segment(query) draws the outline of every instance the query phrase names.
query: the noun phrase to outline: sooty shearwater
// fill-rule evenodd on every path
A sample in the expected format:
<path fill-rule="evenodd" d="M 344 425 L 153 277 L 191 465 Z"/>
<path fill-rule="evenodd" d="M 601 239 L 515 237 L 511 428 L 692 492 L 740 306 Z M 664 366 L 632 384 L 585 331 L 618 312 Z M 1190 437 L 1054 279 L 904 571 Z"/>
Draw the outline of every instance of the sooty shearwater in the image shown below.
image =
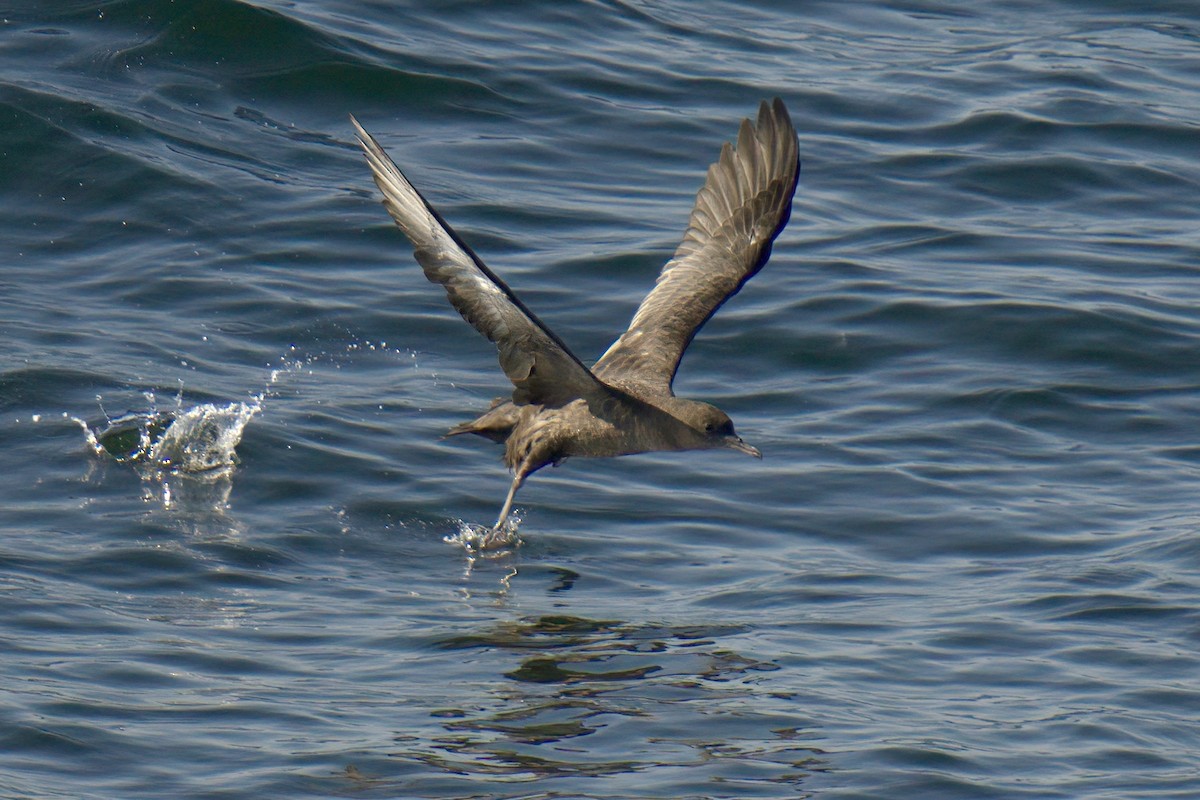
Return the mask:
<path fill-rule="evenodd" d="M 636 312 L 628 328 L 590 369 L 494 274 L 402 173 L 371 135 L 350 116 L 388 213 L 411 242 L 416 259 L 429 280 L 443 286 L 453 307 L 497 347 L 500 365 L 514 387 L 511 399 L 500 398 L 477 419 L 453 427 L 446 436 L 471 433 L 505 445 L 504 461 L 514 477 L 496 523 L 483 539 L 481 547 L 495 547 L 508 541 L 505 525 L 516 493 L 528 476 L 548 464 L 557 465 L 569 457 L 608 457 L 645 452 L 729 448 L 760 458 L 760 452 L 739 438 L 728 415 L 710 404 L 674 396 L 672 382 L 683 353 L 699 328 L 767 262 L 773 241 L 788 221 L 799 171 L 797 136 L 781 99 L 761 103 L 756 121 L 742 120 L 736 144 L 725 143 L 697 196 L 683 240 Z"/>

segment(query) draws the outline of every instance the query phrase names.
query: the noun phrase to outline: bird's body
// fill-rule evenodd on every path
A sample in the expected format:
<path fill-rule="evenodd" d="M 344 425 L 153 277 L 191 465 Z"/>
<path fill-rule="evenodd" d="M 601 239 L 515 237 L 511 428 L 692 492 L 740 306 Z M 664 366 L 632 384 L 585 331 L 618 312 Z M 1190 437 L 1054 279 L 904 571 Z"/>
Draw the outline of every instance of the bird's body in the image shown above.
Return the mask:
<path fill-rule="evenodd" d="M 414 245 L 414 254 L 429 279 L 445 286 L 450 301 L 468 321 L 497 346 L 501 366 L 515 387 L 510 400 L 501 399 L 476 420 L 453 427 L 447 435 L 473 433 L 505 445 L 504 461 L 515 476 L 499 517 L 484 546 L 498 543 L 516 492 L 527 476 L 544 466 L 573 457 L 606 457 L 654 451 L 693 450 L 727 447 L 759 457 L 759 452 L 738 438 L 727 415 L 709 404 L 674 396 L 671 386 L 678 363 L 695 333 L 713 313 L 765 264 L 774 238 L 787 222 L 799 169 L 796 135 L 781 100 L 761 104 L 756 125 L 744 119 L 735 149 L 726 143 L 697 197 L 685 238 L 624 332 L 590 370 L 484 264 L 416 190 L 368 133 L 351 117 L 389 213 Z"/>

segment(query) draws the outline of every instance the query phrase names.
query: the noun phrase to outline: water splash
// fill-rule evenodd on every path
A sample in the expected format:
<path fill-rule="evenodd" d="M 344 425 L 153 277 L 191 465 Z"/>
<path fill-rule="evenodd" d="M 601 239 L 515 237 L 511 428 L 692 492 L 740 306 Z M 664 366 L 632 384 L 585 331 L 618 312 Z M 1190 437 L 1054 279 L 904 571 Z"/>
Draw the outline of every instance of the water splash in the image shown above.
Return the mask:
<path fill-rule="evenodd" d="M 261 411 L 261 404 L 239 402 L 221 406 L 206 404 L 194 407 L 178 415 L 162 432 L 159 438 L 152 445 L 148 455 L 150 462 L 160 468 L 180 472 L 195 473 L 231 467 L 237 463 L 236 448 L 240 443 L 245 427 L 254 416 Z"/>
<path fill-rule="evenodd" d="M 146 497 L 156 496 L 166 506 L 176 505 L 180 494 L 224 481 L 220 488 L 228 495 L 228 481 L 239 460 L 236 452 L 248 423 L 269 404 L 283 402 L 306 394 L 306 379 L 322 380 L 325 368 L 339 370 L 364 356 L 377 354 L 421 372 L 436 384 L 439 376 L 418 363 L 418 352 L 354 337 L 341 348 L 308 354 L 293 345 L 264 367 L 267 371 L 262 389 L 242 402 L 185 405 L 184 388 L 181 380 L 173 403 L 161 408 L 154 389 L 140 392 L 146 401 L 142 408 L 114 416 L 105 408 L 104 397 L 96 396 L 102 418 L 84 419 L 64 411 L 60 416 L 80 426 L 89 450 L 102 459 L 134 466 L 144 481 L 155 488 Z M 462 546 L 478 550 L 484 539 L 483 534 L 465 537 Z M 516 541 L 515 526 L 500 546 Z M 35 413 L 30 420 L 37 423 L 43 416 Z"/>
<path fill-rule="evenodd" d="M 456 519 L 456 532 L 443 537 L 443 541 L 449 544 L 461 547 L 472 557 L 483 554 L 494 556 L 499 555 L 520 544 L 519 529 L 522 519 L 515 511 L 505 521 L 499 530 Z"/>
<path fill-rule="evenodd" d="M 156 411 L 142 413 L 132 412 L 113 419 L 106 418 L 105 424 L 94 427 L 86 421 L 74 416 L 68 417 L 81 427 L 88 445 L 96 455 L 110 457 L 119 463 L 138 462 L 145 459 L 156 441 L 171 423 L 172 417 L 169 413 Z"/>
<path fill-rule="evenodd" d="M 110 457 L 118 462 L 140 464 L 153 471 L 168 471 L 174 473 L 200 473 L 231 468 L 237 463 L 236 448 L 240 442 L 246 425 L 262 408 L 259 400 L 252 403 L 238 402 L 225 405 L 207 404 L 165 411 L 154 408 L 143 412 L 131 412 L 94 426 L 83 420 L 72 417 L 81 427 L 90 447 L 97 455 Z"/>
<path fill-rule="evenodd" d="M 231 468 L 237 464 L 236 449 L 250 420 L 263 411 L 265 402 L 288 396 L 288 387 L 296 376 L 313 375 L 318 365 L 325 364 L 339 370 L 359 353 L 376 352 L 408 362 L 417 369 L 416 352 L 388 346 L 386 342 L 353 339 L 340 351 L 305 354 L 293 345 L 272 363 L 265 365 L 268 371 L 264 387 L 247 401 L 222 404 L 208 403 L 185 407 L 182 381 L 172 407 L 160 408 L 154 390 L 142 391 L 148 408 L 113 416 L 105 409 L 103 396 L 96 397 L 103 419 L 88 421 L 64 412 L 62 416 L 73 421 L 81 427 L 89 447 L 96 455 L 162 472 L 177 474 L 198 474 Z M 31 421 L 38 422 L 42 415 L 34 415 Z"/>
<path fill-rule="evenodd" d="M 252 402 L 235 402 L 222 405 L 208 403 L 184 407 L 182 388 L 172 409 L 159 409 L 153 392 L 143 392 L 150 406 L 149 410 L 129 412 L 114 418 L 105 410 L 102 398 L 97 398 L 104 418 L 99 422 L 89 422 L 63 412 L 63 417 L 79 425 L 90 450 L 98 457 L 135 466 L 144 484 L 143 500 L 157 501 L 166 509 L 179 508 L 199 510 L 209 513 L 227 508 L 232 487 L 231 475 L 238 461 L 236 449 L 250 420 L 261 411 L 262 395 L 252 398 Z"/>

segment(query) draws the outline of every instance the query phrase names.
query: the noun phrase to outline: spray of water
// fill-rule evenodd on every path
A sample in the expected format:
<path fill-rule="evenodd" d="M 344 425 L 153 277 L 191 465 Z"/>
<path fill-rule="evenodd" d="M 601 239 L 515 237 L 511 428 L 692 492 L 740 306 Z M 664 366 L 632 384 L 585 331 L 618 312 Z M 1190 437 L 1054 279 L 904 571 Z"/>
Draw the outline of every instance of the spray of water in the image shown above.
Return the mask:
<path fill-rule="evenodd" d="M 105 408 L 101 396 L 96 398 L 104 419 L 90 422 L 64 412 L 61 416 L 78 424 L 91 451 L 100 457 L 134 465 L 147 483 L 157 489 L 150 495 L 158 498 L 166 507 L 174 504 L 175 487 L 220 483 L 227 499 L 229 477 L 238 462 L 236 450 L 250 421 L 268 404 L 287 394 L 291 376 L 312 375 L 318 363 L 338 368 L 359 353 L 377 352 L 402 359 L 413 369 L 422 371 L 436 386 L 441 382 L 437 373 L 420 368 L 416 352 L 387 346 L 387 342 L 355 341 L 348 343 L 343 351 L 302 355 L 294 345 L 267 366 L 268 376 L 262 390 L 245 401 L 220 404 L 185 405 L 182 381 L 172 406 L 160 408 L 154 391 L 145 391 L 147 410 L 127 412 L 113 418 Z M 493 537 L 491 529 L 457 520 L 455 532 L 444 537 L 445 542 L 465 550 L 471 563 L 477 557 L 496 557 L 519 544 L 520 515 L 514 514 L 506 521 L 502 537 Z M 30 421 L 39 422 L 42 415 L 34 415 Z"/>
<path fill-rule="evenodd" d="M 257 398 L 252 402 L 236 402 L 225 405 L 203 404 L 184 409 L 181 401 L 176 409 L 163 410 L 153 407 L 147 411 L 128 413 L 115 418 L 106 417 L 100 425 L 94 425 L 76 417 L 69 417 L 82 428 L 87 443 L 94 453 L 120 462 L 137 464 L 150 471 L 183 474 L 201 473 L 230 468 L 237 463 L 236 449 L 249 422 L 261 409 L 261 399 Z"/>

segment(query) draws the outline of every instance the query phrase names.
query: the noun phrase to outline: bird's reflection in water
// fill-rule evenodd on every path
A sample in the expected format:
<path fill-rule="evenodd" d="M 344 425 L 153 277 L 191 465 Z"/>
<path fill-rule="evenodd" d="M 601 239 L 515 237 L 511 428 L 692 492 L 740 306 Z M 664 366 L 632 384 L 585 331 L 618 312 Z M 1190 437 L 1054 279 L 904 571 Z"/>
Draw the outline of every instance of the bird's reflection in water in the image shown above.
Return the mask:
<path fill-rule="evenodd" d="M 740 627 L 716 625 L 676 626 L 563 616 L 541 616 L 494 624 L 478 632 L 444 638 L 435 643 L 442 650 L 461 651 L 475 663 L 490 660 L 508 667 L 484 697 L 463 698 L 461 705 L 430 710 L 445 732 L 431 741 L 408 740 L 396 757 L 421 763 L 443 775 L 517 783 L 554 778 L 564 782 L 554 790 L 580 797 L 615 796 L 593 780 L 635 774 L 653 768 L 661 796 L 743 797 L 794 792 L 811 772 L 825 768 L 810 725 L 790 694 L 769 679 L 779 667 L 738 652 L 721 643 L 746 633 Z M 576 786 L 573 779 L 586 777 L 590 782 Z"/>

